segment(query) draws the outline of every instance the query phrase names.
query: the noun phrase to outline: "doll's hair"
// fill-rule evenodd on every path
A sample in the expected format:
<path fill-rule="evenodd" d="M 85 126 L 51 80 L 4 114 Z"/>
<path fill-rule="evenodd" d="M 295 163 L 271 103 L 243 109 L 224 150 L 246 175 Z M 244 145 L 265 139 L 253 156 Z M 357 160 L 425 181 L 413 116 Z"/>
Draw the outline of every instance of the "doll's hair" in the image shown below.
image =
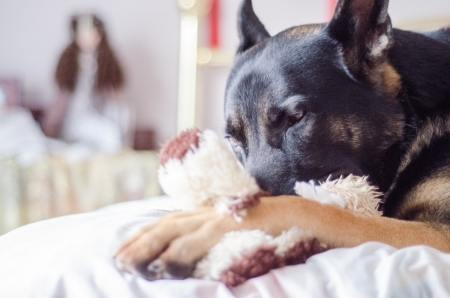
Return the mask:
<path fill-rule="evenodd" d="M 93 25 L 99 32 L 101 39 L 100 43 L 97 49 L 97 70 L 96 79 L 94 87 L 96 91 L 100 91 L 114 89 L 116 90 L 122 88 L 124 81 L 123 72 L 117 59 L 108 43 L 104 25 L 102 21 L 95 15 L 91 15 L 93 20 Z M 78 71 L 78 55 L 80 50 L 76 42 L 76 38 L 78 30 L 78 25 L 79 16 L 72 16 L 70 25 L 71 33 L 71 43 L 63 52 L 57 65 L 55 77 L 57 83 L 60 89 L 72 92 L 74 91 L 76 83 Z"/>

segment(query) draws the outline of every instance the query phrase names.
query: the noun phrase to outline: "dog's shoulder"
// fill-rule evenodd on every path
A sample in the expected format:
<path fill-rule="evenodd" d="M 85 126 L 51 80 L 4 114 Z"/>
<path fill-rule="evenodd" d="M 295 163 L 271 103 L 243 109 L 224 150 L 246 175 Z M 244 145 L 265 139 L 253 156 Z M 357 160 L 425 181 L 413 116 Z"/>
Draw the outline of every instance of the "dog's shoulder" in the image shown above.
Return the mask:
<path fill-rule="evenodd" d="M 411 219 L 434 222 L 444 224 L 450 224 L 450 118 L 448 114 L 446 117 L 437 117 L 433 119 L 427 119 L 419 130 L 415 139 L 410 146 L 403 158 L 398 171 L 397 176 L 389 192 L 387 193 L 384 206 L 384 215 L 404 219 Z"/>
<path fill-rule="evenodd" d="M 426 36 L 444 43 L 449 45 L 450 47 L 450 27 L 446 28 L 443 28 L 437 31 L 422 33 Z"/>

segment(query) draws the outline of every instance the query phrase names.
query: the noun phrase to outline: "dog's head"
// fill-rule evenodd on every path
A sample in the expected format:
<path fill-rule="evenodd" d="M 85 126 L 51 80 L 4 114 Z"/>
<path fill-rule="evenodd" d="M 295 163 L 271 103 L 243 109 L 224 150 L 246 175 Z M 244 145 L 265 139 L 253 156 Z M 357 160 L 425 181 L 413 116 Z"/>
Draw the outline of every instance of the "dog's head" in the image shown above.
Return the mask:
<path fill-rule="evenodd" d="M 334 17 L 328 24 L 306 25 L 291 28 L 271 37 L 256 16 L 250 0 L 245 0 L 240 11 L 239 24 L 240 44 L 234 64 L 228 80 L 225 101 L 226 134 L 237 156 L 248 171 L 255 177 L 262 188 L 275 194 L 292 194 L 295 181 L 312 179 L 323 180 L 329 176 L 336 177 L 349 174 L 368 175 L 374 179 L 382 171 L 384 158 L 390 148 L 402 139 L 404 117 L 400 104 L 396 99 L 401 83 L 401 77 L 389 63 L 388 52 L 392 42 L 393 31 L 387 11 L 388 0 L 339 0 Z"/>

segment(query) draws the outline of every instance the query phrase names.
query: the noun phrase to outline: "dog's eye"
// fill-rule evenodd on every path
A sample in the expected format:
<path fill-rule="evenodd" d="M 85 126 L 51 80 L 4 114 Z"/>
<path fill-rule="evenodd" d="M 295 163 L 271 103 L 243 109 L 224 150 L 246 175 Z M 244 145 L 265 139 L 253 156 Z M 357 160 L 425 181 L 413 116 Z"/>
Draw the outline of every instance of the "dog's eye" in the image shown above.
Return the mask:
<path fill-rule="evenodd" d="M 236 139 L 230 136 L 225 137 L 227 138 L 230 143 L 233 147 L 237 147 L 240 146 L 240 142 Z"/>
<path fill-rule="evenodd" d="M 301 111 L 301 112 L 290 115 L 288 119 L 288 126 L 290 127 L 301 121 L 304 116 L 306 113 L 305 111 Z"/>

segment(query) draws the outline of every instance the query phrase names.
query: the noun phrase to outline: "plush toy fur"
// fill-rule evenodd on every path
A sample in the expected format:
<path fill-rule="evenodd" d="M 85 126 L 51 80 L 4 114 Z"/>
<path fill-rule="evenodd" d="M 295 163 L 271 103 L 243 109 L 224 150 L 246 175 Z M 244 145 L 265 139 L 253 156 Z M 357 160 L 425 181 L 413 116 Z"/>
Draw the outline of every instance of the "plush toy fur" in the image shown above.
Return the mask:
<path fill-rule="evenodd" d="M 192 129 L 184 132 L 167 143 L 161 150 L 159 176 L 161 186 L 168 195 L 187 199 L 192 207 L 203 205 L 214 206 L 218 212 L 233 215 L 239 222 L 246 214 L 246 210 L 258 204 L 260 196 L 265 195 L 258 186 L 254 178 L 248 174 L 225 143 L 214 132 Z M 247 230 L 235 231 L 225 234 L 219 243 L 214 246 L 203 259 L 198 262 L 192 277 L 221 281 L 228 286 L 236 286 L 250 278 L 262 275 L 275 268 L 303 263 L 311 256 L 329 249 L 318 241 L 310 232 L 294 227 L 275 237 L 258 230 Z M 380 193 L 367 183 L 366 177 L 357 177 L 350 176 L 318 185 L 313 182 L 298 182 L 295 186 L 296 193 L 300 196 L 323 203 L 332 204 L 352 211 L 356 213 L 372 216 L 379 216 L 378 206 Z"/>

